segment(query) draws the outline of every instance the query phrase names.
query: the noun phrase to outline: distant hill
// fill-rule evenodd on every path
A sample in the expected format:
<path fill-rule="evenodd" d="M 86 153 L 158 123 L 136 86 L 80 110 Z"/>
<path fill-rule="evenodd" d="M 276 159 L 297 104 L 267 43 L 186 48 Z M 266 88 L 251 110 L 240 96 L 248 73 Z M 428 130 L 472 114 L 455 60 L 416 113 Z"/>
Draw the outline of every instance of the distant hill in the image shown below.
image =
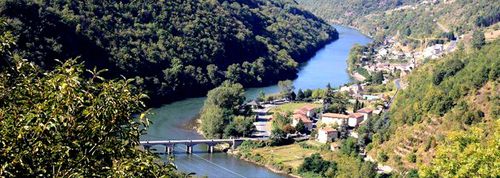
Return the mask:
<path fill-rule="evenodd" d="M 398 93 L 390 110 L 389 118 L 390 128 L 373 135 L 373 142 L 368 153 L 374 157 L 380 157 L 377 155 L 389 155 L 386 163 L 401 171 L 413 169 L 419 169 L 428 173 L 432 172 L 436 173 L 436 166 L 447 166 L 456 165 L 458 169 L 470 169 L 465 175 L 474 175 L 479 168 L 491 166 L 495 161 L 472 161 L 476 159 L 480 160 L 484 150 L 479 149 L 475 152 L 467 153 L 472 155 L 469 159 L 458 160 L 453 156 L 466 156 L 458 153 L 466 151 L 468 144 L 474 145 L 487 149 L 491 149 L 491 141 L 500 138 L 500 86 L 500 59 L 500 41 L 497 40 L 479 50 L 469 53 L 461 51 L 436 61 L 432 61 L 421 66 L 406 79 L 410 86 Z M 480 135 L 474 135 L 485 140 L 472 140 L 462 143 L 457 134 L 461 136 L 476 134 L 474 130 L 483 130 Z M 498 160 L 500 156 L 498 149 L 498 140 L 496 140 L 496 149 L 491 156 L 486 154 L 485 158 Z M 457 148 L 448 146 L 461 144 L 463 147 Z M 447 155 L 447 152 L 458 152 L 456 155 Z M 466 168 L 466 164 L 471 164 L 472 167 Z"/>
<path fill-rule="evenodd" d="M 380 40 L 388 36 L 394 36 L 398 35 L 408 43 L 417 42 L 411 40 L 431 37 L 437 38 L 449 36 L 445 33 L 453 33 L 458 36 L 477 28 L 488 27 L 500 21 L 500 2 L 487 0 L 457 0 L 453 1 L 441 0 L 424 1 L 418 0 L 386 0 L 382 1 L 370 0 L 356 0 L 352 1 L 330 0 L 297 0 L 300 6 L 308 10 L 330 22 L 353 26 L 359 29 L 363 32 Z M 412 38 L 404 38 L 408 36 Z"/>
<path fill-rule="evenodd" d="M 351 0 L 347 1 L 343 0 L 296 0 L 299 5 L 309 11 L 330 22 L 334 23 L 338 23 L 347 25 L 351 25 L 355 24 L 358 19 L 370 14 L 380 12 L 397 8 L 406 5 L 422 1 L 420 0 L 356 0 Z"/>
<path fill-rule="evenodd" d="M 279 80 L 296 76 L 298 63 L 305 61 L 328 42 L 338 38 L 337 32 L 329 25 L 309 12 L 299 9 L 293 1 L 265 0 L 220 0 L 204 1 L 184 0 L 152 1 L 148 0 L 126 1 L 75 1 L 67 0 L 57 1 L 8 0 L 0 2 L 0 14 L 10 26 L 6 27 L 18 37 L 14 53 L 35 62 L 45 68 L 52 68 L 56 62 L 52 59 L 66 59 L 81 56 L 81 60 L 90 68 L 94 67 L 111 69 L 107 74 L 111 77 L 123 76 L 136 79 L 136 85 L 147 91 L 149 95 L 157 101 L 162 102 L 203 94 L 209 89 L 219 85 L 223 80 L 231 80 L 249 86 L 255 86 L 273 83 Z"/>

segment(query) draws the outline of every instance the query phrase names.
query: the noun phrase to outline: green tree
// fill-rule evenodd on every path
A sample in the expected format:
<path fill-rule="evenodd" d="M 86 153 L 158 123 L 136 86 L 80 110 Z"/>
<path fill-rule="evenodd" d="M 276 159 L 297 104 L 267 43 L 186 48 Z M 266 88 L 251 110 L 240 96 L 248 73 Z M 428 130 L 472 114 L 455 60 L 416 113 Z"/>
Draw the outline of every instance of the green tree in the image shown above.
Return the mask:
<path fill-rule="evenodd" d="M 387 154 L 388 153 L 386 153 L 383 151 L 382 151 L 378 153 L 377 157 L 378 161 L 382 162 L 386 162 L 389 158 Z"/>
<path fill-rule="evenodd" d="M 299 89 L 297 93 L 296 100 L 301 101 L 305 99 L 306 98 L 303 91 L 301 90 L 303 89 Z"/>
<path fill-rule="evenodd" d="M 286 99 L 291 99 L 294 88 L 293 83 L 291 80 L 286 80 L 284 81 L 280 81 L 279 80 L 278 85 L 280 89 L 280 95 Z"/>
<path fill-rule="evenodd" d="M 311 98 L 312 96 L 313 91 L 310 89 L 306 89 L 304 92 L 304 98 Z"/>
<path fill-rule="evenodd" d="M 376 71 L 372 78 L 372 82 L 376 84 L 382 84 L 384 80 L 383 72 L 382 71 L 378 71 L 377 73 Z"/>
<path fill-rule="evenodd" d="M 1 66 L 0 79 L 0 156 L 0 177 L 33 177 L 37 176 L 50 177 L 155 177 L 162 175 L 169 177 L 181 176 L 174 171 L 174 167 L 170 165 L 165 166 L 157 163 L 157 158 L 148 152 L 144 152 L 138 149 L 139 143 L 139 136 L 144 132 L 143 127 L 149 123 L 145 113 L 140 114 L 139 118 L 135 118 L 134 114 L 144 112 L 142 100 L 146 96 L 136 92 L 131 86 L 131 80 L 118 80 L 106 81 L 100 75 L 103 71 L 93 70 L 86 74 L 82 64 L 78 64 L 75 60 L 67 60 L 56 67 L 51 71 L 44 71 L 35 65 L 14 57 L 9 62 L 13 67 L 5 68 Z M 89 75 L 91 79 L 85 79 L 83 75 Z"/>
<path fill-rule="evenodd" d="M 418 171 L 419 170 L 412 169 L 411 170 L 407 172 L 406 176 L 408 177 L 406 178 L 419 178 Z"/>
<path fill-rule="evenodd" d="M 266 95 L 264 91 L 262 90 L 260 90 L 257 97 L 257 101 L 261 102 L 264 101 L 265 101 Z"/>
<path fill-rule="evenodd" d="M 472 42 L 472 47 L 476 49 L 480 49 L 486 42 L 485 41 L 485 37 L 483 32 L 479 30 L 475 30 L 473 31 Z"/>
<path fill-rule="evenodd" d="M 500 159 L 500 155 L 498 147 L 500 144 L 500 120 L 495 120 L 490 126 L 486 127 L 484 125 L 472 127 L 466 131 L 462 131 L 452 132 L 446 136 L 445 144 L 439 145 L 436 150 L 436 155 L 430 165 L 422 167 L 419 171 L 420 177 L 476 177 L 498 177 L 500 174 L 500 169 L 497 164 Z"/>
<path fill-rule="evenodd" d="M 273 113 L 272 128 L 275 129 L 279 129 L 283 130 L 283 129 L 287 124 L 291 124 L 290 114 L 286 113 L 287 114 L 276 113 L 274 115 Z"/>
<path fill-rule="evenodd" d="M 354 138 L 350 137 L 342 141 L 340 148 L 340 152 L 346 155 L 350 155 L 353 156 L 357 155 L 358 152 L 359 154 L 359 148 L 357 144 L 357 140 Z"/>
<path fill-rule="evenodd" d="M 278 128 L 274 128 L 271 132 L 271 134 L 269 138 L 271 142 L 271 145 L 276 146 L 278 146 L 286 144 L 290 142 L 290 139 L 287 138 L 287 135 L 282 129 Z"/>
<path fill-rule="evenodd" d="M 315 153 L 310 156 L 305 158 L 303 163 L 301 164 L 299 168 L 299 172 L 311 172 L 319 174 L 323 176 L 325 176 L 326 173 L 330 175 L 334 175 L 337 170 L 337 163 L 324 160 L 319 153 Z"/>
<path fill-rule="evenodd" d="M 210 106 L 211 107 L 204 107 L 202 113 L 200 117 L 201 123 L 201 130 L 202 130 L 205 137 L 210 138 L 221 138 L 224 136 L 224 132 L 225 126 L 229 123 L 230 123 L 231 118 L 234 117 L 229 110 L 223 108 Z"/>
<path fill-rule="evenodd" d="M 301 121 L 303 120 L 299 120 L 295 127 L 295 130 L 300 133 L 307 133 L 308 131 L 303 122 Z"/>
<path fill-rule="evenodd" d="M 409 162 L 414 163 L 416 162 L 417 158 L 416 154 L 414 153 L 410 153 L 412 154 L 409 154 L 407 158 Z"/>
<path fill-rule="evenodd" d="M 238 113 L 239 107 L 243 104 L 245 100 L 244 89 L 241 84 L 233 83 L 225 81 L 222 85 L 209 91 L 207 95 L 207 99 L 205 100 L 204 107 L 217 107 L 226 109 L 230 111 L 232 115 Z"/>

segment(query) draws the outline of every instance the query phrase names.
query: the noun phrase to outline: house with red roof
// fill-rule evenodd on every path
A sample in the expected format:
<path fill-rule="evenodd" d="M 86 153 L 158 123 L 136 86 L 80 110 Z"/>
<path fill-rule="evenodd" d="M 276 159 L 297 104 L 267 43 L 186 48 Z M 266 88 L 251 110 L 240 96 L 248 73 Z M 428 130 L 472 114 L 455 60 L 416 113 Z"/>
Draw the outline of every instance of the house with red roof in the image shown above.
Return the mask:
<path fill-rule="evenodd" d="M 302 114 L 294 114 L 292 117 L 292 126 L 295 127 L 296 127 L 299 122 L 299 121 L 303 121 L 301 122 L 305 124 L 303 125 L 310 131 L 312 130 L 313 126 L 313 121 L 312 121 L 306 116 Z"/>
<path fill-rule="evenodd" d="M 317 113 L 315 113 L 315 110 L 317 107 L 313 105 L 306 105 L 300 108 L 295 110 L 294 113 L 295 114 L 301 114 L 306 116 L 310 118 L 315 117 L 313 116 Z"/>
<path fill-rule="evenodd" d="M 340 126 L 344 124 L 347 124 L 349 117 L 350 116 L 342 114 L 334 113 L 324 113 L 323 115 L 322 113 L 321 123 L 327 124 L 328 125 L 332 125 L 336 124 L 336 125 Z"/>
<path fill-rule="evenodd" d="M 335 129 L 327 127 L 326 128 L 322 128 L 318 130 L 317 141 L 323 143 L 331 142 L 332 141 L 337 138 L 338 138 L 339 132 Z"/>
<path fill-rule="evenodd" d="M 360 113 L 351 113 L 353 114 L 349 114 L 348 122 L 348 126 L 351 127 L 357 128 L 362 121 L 363 121 L 364 117 L 364 115 Z"/>
<path fill-rule="evenodd" d="M 369 119 L 372 115 L 373 111 L 373 109 L 367 108 L 364 108 L 360 109 L 356 112 L 359 113 L 360 113 L 364 115 L 364 117 L 363 121 L 365 121 Z"/>

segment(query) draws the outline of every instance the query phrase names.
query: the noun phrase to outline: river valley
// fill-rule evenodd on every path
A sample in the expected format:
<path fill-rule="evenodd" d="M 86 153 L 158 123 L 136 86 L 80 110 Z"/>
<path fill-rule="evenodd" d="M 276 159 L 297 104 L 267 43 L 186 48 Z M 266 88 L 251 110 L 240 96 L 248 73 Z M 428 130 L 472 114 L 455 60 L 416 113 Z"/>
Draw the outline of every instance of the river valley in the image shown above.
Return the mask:
<path fill-rule="evenodd" d="M 346 70 L 347 66 L 346 61 L 350 48 L 355 44 L 367 44 L 372 40 L 355 29 L 342 26 L 334 26 L 339 33 L 339 39 L 330 43 L 320 50 L 307 62 L 302 65 L 298 74 L 298 78 L 294 80 L 294 85 L 296 89 L 310 89 L 323 88 L 329 83 L 333 86 L 339 86 L 349 82 L 351 80 Z M 196 146 L 192 155 L 185 154 L 184 146 L 177 146 L 175 149 L 175 164 L 181 171 L 190 172 L 195 172 L 197 176 L 221 177 L 286 177 L 286 175 L 275 173 L 265 168 L 236 158 L 225 153 L 216 153 L 212 154 L 206 153 L 206 146 Z M 165 105 L 161 107 L 151 109 L 152 114 L 150 118 L 153 123 L 149 128 L 147 134 L 141 137 L 141 140 L 193 139 L 203 138 L 194 131 L 186 128 L 186 125 L 197 115 L 201 108 L 205 97 L 186 99 Z M 247 99 L 252 99 L 256 97 L 257 93 L 261 90 L 268 94 L 279 92 L 277 84 L 272 86 L 246 89 L 246 95 Z M 165 152 L 164 147 L 157 147 L 157 152 Z M 161 157 L 167 160 L 167 155 L 162 154 Z"/>

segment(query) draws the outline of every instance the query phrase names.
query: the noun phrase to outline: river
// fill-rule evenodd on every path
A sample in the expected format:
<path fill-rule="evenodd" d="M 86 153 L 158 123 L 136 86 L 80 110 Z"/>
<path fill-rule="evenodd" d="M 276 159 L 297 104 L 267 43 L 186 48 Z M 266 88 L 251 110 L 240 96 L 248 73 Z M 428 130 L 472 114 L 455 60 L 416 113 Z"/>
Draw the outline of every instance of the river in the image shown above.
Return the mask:
<path fill-rule="evenodd" d="M 346 61 L 350 48 L 355 44 L 367 44 L 372 40 L 355 29 L 342 26 L 334 26 L 339 33 L 339 39 L 327 45 L 316 53 L 310 60 L 302 65 L 298 74 L 298 78 L 294 80 L 294 86 L 298 89 L 310 89 L 323 88 L 329 83 L 334 87 L 347 83 L 351 80 L 346 70 L 347 66 Z M 185 148 L 178 145 L 175 149 L 175 163 L 179 170 L 187 172 L 194 172 L 197 176 L 220 177 L 264 177 L 268 178 L 279 177 L 285 177 L 287 175 L 277 174 L 263 167 L 244 161 L 238 159 L 225 153 L 216 153 L 212 154 L 206 153 L 206 146 L 196 146 L 192 155 L 185 154 Z M 151 109 L 151 113 L 153 113 L 150 117 L 152 123 L 148 130 L 146 135 L 142 136 L 141 140 L 191 139 L 203 138 L 195 132 L 185 128 L 188 122 L 199 113 L 205 99 L 203 96 L 199 98 L 191 98 L 168 104 L 158 108 Z M 269 94 L 278 92 L 279 90 L 277 85 L 267 87 L 246 89 L 246 94 L 247 98 L 255 98 L 258 92 L 261 90 Z M 165 152 L 165 147 L 157 147 L 159 152 Z M 165 160 L 167 155 L 159 155 Z"/>

